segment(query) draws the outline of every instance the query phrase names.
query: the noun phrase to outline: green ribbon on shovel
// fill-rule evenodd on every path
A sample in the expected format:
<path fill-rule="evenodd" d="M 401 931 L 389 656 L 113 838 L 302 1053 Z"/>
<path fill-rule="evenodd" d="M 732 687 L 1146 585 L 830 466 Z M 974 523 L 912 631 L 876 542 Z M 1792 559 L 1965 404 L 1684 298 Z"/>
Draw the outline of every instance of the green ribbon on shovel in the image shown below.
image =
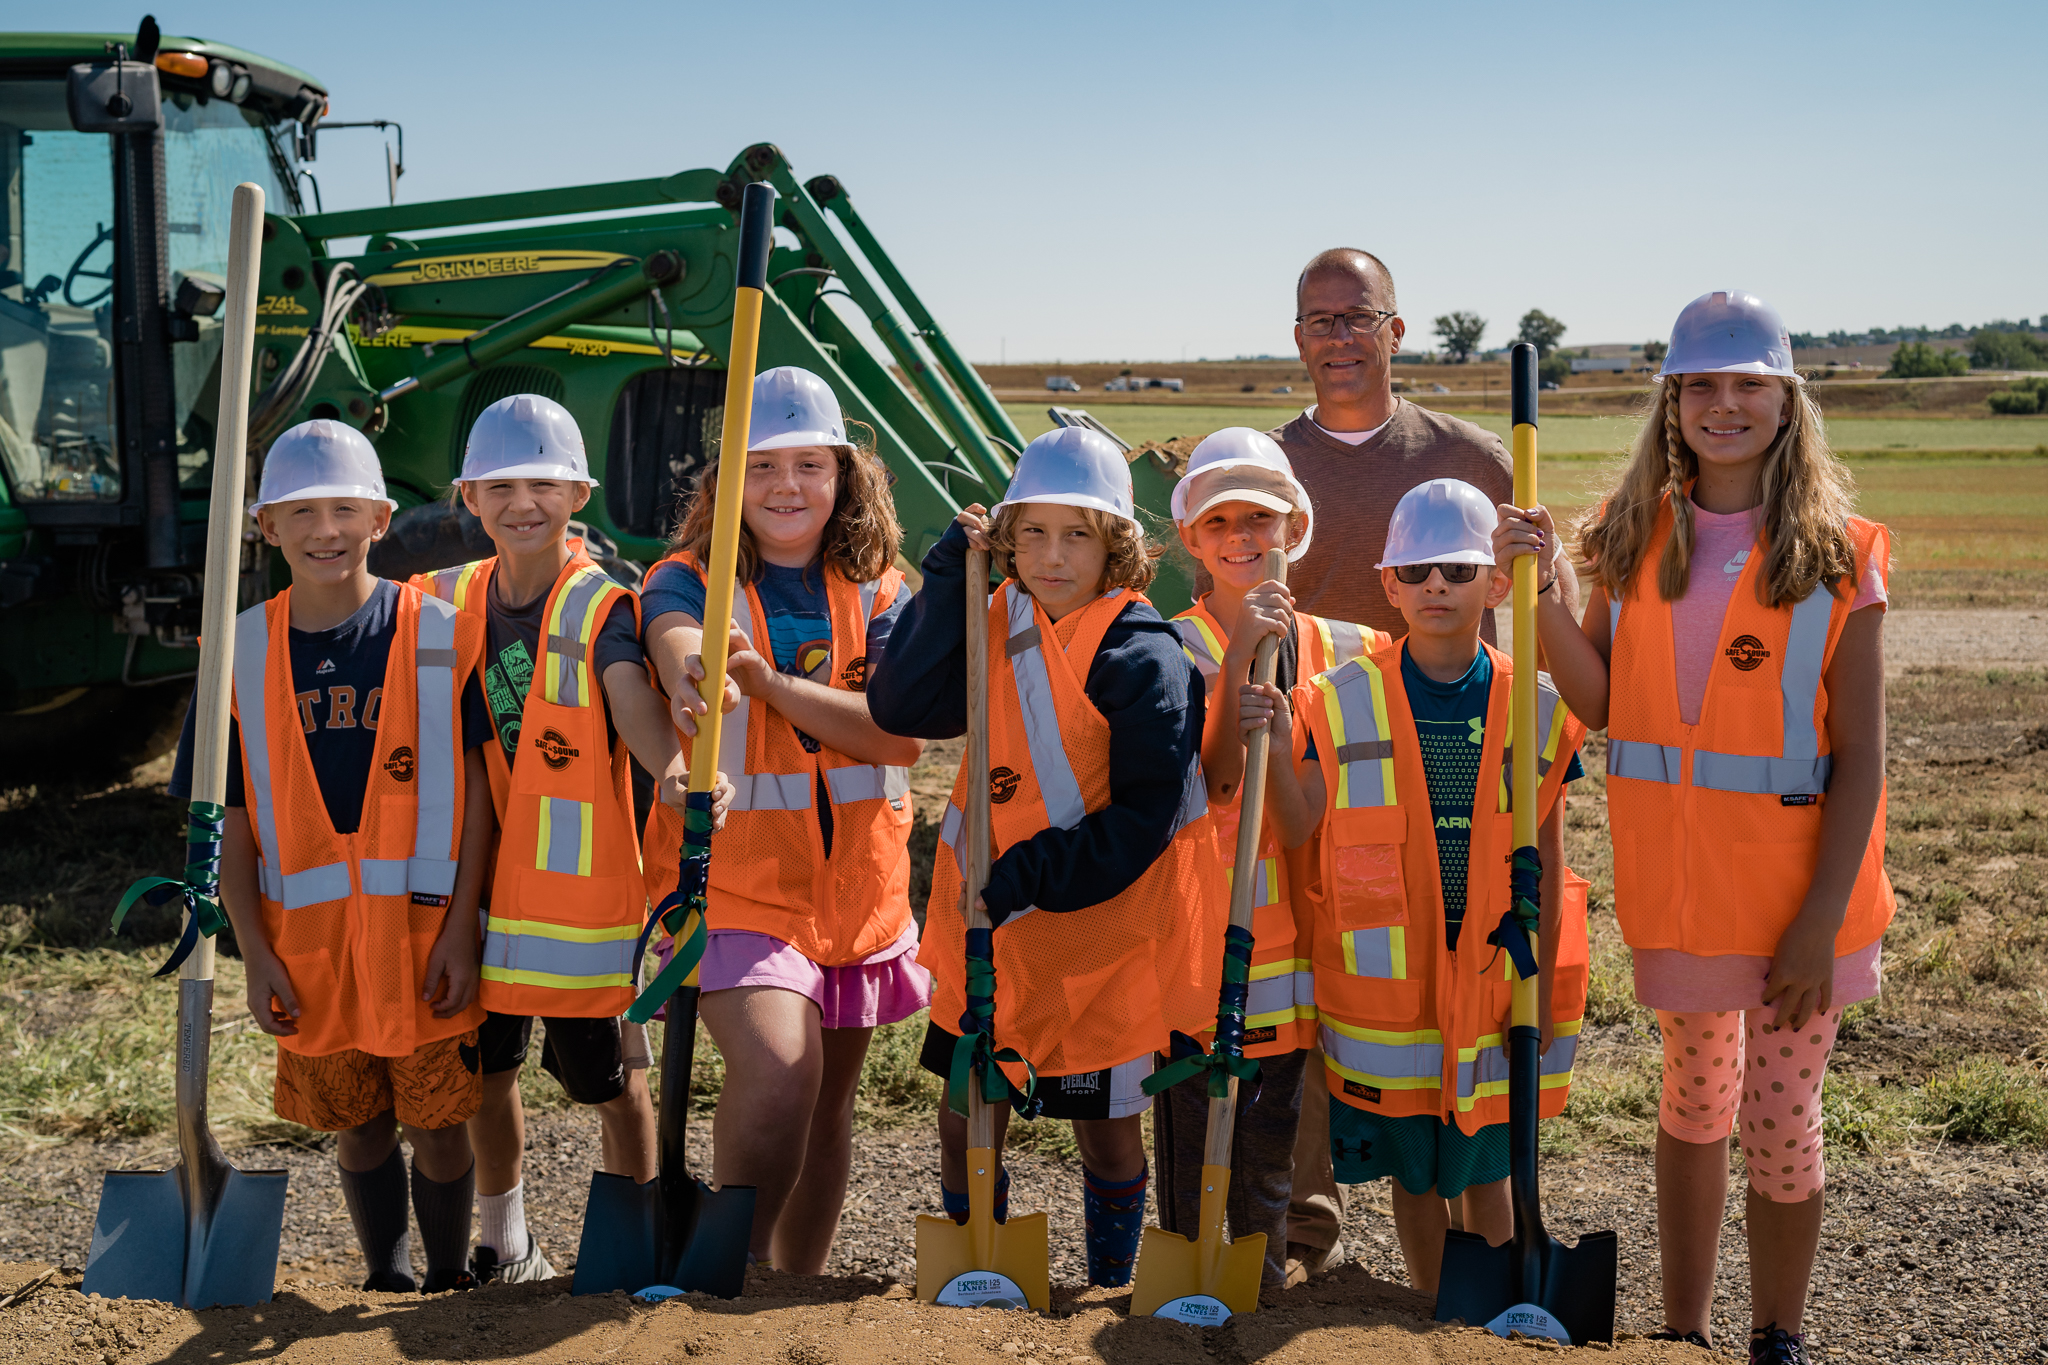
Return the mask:
<path fill-rule="evenodd" d="M 995 976 L 991 929 L 966 930 L 965 965 L 967 1007 L 961 1018 L 962 1033 L 953 1049 L 946 1086 L 947 1108 L 964 1116 L 968 1111 L 970 1077 L 980 1075 L 983 1099 L 990 1104 L 1011 1102 L 1023 1117 L 1032 1117 L 1036 1107 L 1032 1099 L 1036 1084 L 1035 1069 L 1013 1048 L 996 1049 L 993 1038 Z M 1023 1064 L 1028 1079 L 1022 1088 L 1013 1085 L 998 1063 Z"/>
<path fill-rule="evenodd" d="M 181 938 L 168 960 L 153 976 L 160 978 L 174 973 L 196 947 L 201 935 L 213 938 L 230 923 L 217 898 L 221 855 L 227 808 L 210 802 L 192 801 L 188 808 L 188 859 L 182 878 L 144 877 L 131 884 L 118 903 L 112 919 L 112 932 L 118 932 L 129 910 L 140 900 L 158 908 L 175 900 L 181 901 L 185 921 Z"/>
<path fill-rule="evenodd" d="M 1195 1038 L 1175 1029 L 1170 1038 L 1170 1061 L 1141 1082 L 1144 1094 L 1155 1095 L 1206 1072 L 1208 1097 L 1219 1099 L 1228 1098 L 1231 1077 L 1247 1085 L 1256 1085 L 1261 1074 L 1258 1062 L 1241 1054 L 1251 957 L 1255 942 L 1250 930 L 1233 925 L 1226 928 L 1225 949 L 1218 1015 L 1213 1050 L 1206 1050 Z"/>
<path fill-rule="evenodd" d="M 1510 904 L 1486 942 L 1508 953 L 1521 980 L 1530 980 L 1538 975 L 1539 965 L 1529 943 L 1528 934 L 1538 931 L 1540 923 L 1540 890 L 1542 867 L 1539 850 L 1526 846 L 1514 850 L 1510 862 Z"/>
<path fill-rule="evenodd" d="M 712 792 L 689 792 L 684 809 L 684 840 L 677 889 L 662 899 L 643 929 L 634 957 L 635 977 L 650 940 L 658 928 L 667 930 L 675 947 L 671 959 L 632 1004 L 625 1017 L 634 1023 L 646 1024 L 690 977 L 701 961 L 708 941 L 706 894 L 712 830 Z"/>

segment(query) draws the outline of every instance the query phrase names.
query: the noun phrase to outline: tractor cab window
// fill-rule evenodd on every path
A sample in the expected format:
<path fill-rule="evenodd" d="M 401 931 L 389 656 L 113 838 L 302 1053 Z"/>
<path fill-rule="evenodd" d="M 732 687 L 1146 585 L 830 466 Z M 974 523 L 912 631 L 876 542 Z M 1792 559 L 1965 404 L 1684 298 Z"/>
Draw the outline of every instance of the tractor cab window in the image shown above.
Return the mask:
<path fill-rule="evenodd" d="M 225 281 L 232 194 L 236 185 L 248 180 L 264 188 L 266 213 L 297 213 L 297 201 L 281 183 L 276 169 L 287 154 L 272 141 L 273 134 L 259 116 L 224 100 L 200 101 L 190 93 L 169 93 L 163 101 L 164 177 L 170 297 L 175 298 L 182 279 L 194 274 L 216 283 Z M 218 405 L 219 367 L 223 318 L 217 314 L 196 319 L 199 339 L 172 346 L 178 457 L 181 486 L 204 491 L 210 484 L 210 462 Z"/>
<path fill-rule="evenodd" d="M 111 141 L 105 134 L 81 134 L 70 128 L 63 80 L 0 82 L 0 284 L 0 462 L 16 501 L 101 501 L 120 497 L 120 468 L 115 434 L 112 324 L 114 196 Z"/>

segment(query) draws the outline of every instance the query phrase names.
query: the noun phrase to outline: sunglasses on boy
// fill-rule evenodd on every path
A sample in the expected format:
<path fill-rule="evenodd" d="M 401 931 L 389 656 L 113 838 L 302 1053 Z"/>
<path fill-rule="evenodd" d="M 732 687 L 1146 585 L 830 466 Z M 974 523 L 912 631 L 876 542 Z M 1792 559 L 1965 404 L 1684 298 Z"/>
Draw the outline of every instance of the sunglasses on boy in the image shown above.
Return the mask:
<path fill-rule="evenodd" d="M 1443 563 L 1434 562 L 1394 566 L 1394 572 L 1397 580 L 1404 584 L 1417 585 L 1425 583 L 1433 572 L 1441 572 L 1446 582 L 1452 584 L 1462 584 L 1472 582 L 1482 567 L 1491 567 L 1472 563 Z"/>

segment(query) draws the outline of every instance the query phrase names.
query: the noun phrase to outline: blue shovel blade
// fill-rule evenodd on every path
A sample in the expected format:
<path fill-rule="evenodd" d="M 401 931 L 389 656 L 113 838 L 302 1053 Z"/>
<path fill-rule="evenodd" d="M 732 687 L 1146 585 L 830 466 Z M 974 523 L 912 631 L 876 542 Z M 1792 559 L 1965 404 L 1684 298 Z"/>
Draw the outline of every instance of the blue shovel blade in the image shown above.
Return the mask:
<path fill-rule="evenodd" d="M 117 1171 L 105 1173 L 82 1288 L 85 1294 L 183 1304 L 186 1249 L 186 1216 L 176 1168 L 159 1172 Z"/>

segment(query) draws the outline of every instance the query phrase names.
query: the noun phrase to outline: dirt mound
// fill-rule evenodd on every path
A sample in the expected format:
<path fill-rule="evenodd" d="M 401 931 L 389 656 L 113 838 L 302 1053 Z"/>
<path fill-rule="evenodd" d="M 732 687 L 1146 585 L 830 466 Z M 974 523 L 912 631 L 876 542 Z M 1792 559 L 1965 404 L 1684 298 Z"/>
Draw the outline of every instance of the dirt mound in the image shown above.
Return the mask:
<path fill-rule="evenodd" d="M 1183 1362 L 1471 1362 L 1521 1361 L 1552 1344 L 1499 1340 L 1481 1329 L 1433 1324 L 1422 1297 L 1348 1266 L 1270 1307 L 1213 1330 L 1126 1316 L 1127 1292 L 1054 1290 L 1054 1306 L 1046 1314 L 942 1309 L 917 1303 L 905 1286 L 863 1277 L 802 1277 L 769 1271 L 751 1275 L 747 1295 L 730 1303 L 695 1294 L 649 1306 L 619 1294 L 572 1298 L 567 1279 L 428 1298 L 360 1292 L 337 1284 L 287 1278 L 269 1306 L 188 1312 L 160 1304 L 83 1297 L 77 1274 L 62 1274 L 22 1304 L 0 1313 L 0 1360 L 75 1365 L 265 1361 L 288 1365 L 518 1361 L 532 1365 L 601 1361 L 630 1365 L 688 1359 L 744 1365 L 880 1365 L 884 1362 L 1019 1362 L 1028 1365 L 1179 1365 Z M 1707 1360 L 1705 1353 L 1627 1338 L 1613 1346 L 1589 1348 L 1598 1358 L 1624 1361 Z M 0 1286 L 20 1286 L 45 1268 L 13 1265 L 0 1272 Z"/>

